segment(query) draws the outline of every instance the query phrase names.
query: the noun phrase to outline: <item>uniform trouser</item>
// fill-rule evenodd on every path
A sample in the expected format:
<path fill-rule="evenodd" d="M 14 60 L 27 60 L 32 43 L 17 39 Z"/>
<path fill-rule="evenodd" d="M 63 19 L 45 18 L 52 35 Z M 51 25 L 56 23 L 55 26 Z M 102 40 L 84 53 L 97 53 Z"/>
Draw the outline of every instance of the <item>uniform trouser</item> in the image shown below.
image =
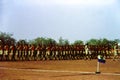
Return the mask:
<path fill-rule="evenodd" d="M 3 56 L 3 60 L 8 60 L 8 50 L 5 50 Z"/>
<path fill-rule="evenodd" d="M 50 59 L 50 51 L 46 51 L 45 59 L 46 57 L 46 59 Z"/>
<path fill-rule="evenodd" d="M 9 53 L 8 58 L 10 60 L 11 60 L 13 56 L 13 50 Z"/>
<path fill-rule="evenodd" d="M 1 49 L 0 52 L 0 60 L 2 60 L 3 51 Z"/>
<path fill-rule="evenodd" d="M 91 51 L 86 50 L 85 53 L 87 54 L 85 55 L 86 59 L 91 59 Z"/>
<path fill-rule="evenodd" d="M 114 55 L 113 60 L 117 59 L 118 57 L 117 51 L 114 51 Z"/>
<path fill-rule="evenodd" d="M 18 58 L 19 53 L 18 49 L 14 54 L 15 61 L 16 60 L 18 60 L 19 56 Z"/>
<path fill-rule="evenodd" d="M 35 58 L 36 60 L 40 59 L 40 55 L 39 57 L 40 52 L 41 51 L 37 50 Z"/>
<path fill-rule="evenodd" d="M 34 51 L 32 49 L 31 54 L 31 60 L 35 59 L 34 58 Z"/>
<path fill-rule="evenodd" d="M 31 51 L 29 49 L 28 54 L 28 60 L 31 60 Z"/>

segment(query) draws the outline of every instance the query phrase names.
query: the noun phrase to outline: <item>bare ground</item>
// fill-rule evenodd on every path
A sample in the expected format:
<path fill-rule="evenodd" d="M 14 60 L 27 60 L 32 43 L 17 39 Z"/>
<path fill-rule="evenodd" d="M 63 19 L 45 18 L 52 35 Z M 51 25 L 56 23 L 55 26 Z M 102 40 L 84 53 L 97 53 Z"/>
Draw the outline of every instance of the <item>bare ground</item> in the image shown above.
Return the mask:
<path fill-rule="evenodd" d="M 108 58 L 105 64 L 100 63 L 100 68 L 101 74 L 95 74 L 96 70 L 97 62 L 97 60 L 67 60 L 53 61 L 55 60 L 49 61 L 17 61 L 11 62 L 13 61 L 7 62 L 9 61 L 0 62 L 0 80 L 120 80 L 120 61 L 113 61 L 109 59 Z"/>

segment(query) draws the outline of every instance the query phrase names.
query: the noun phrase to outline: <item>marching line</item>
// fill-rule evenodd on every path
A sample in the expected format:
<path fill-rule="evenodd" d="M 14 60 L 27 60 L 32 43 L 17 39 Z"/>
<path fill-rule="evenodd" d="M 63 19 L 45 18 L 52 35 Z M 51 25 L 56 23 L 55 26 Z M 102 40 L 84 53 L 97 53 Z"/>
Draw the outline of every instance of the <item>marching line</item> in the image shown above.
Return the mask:
<path fill-rule="evenodd" d="M 95 74 L 93 75 L 97 74 L 95 72 L 91 72 L 79 71 L 70 71 L 56 70 L 47 70 L 33 69 L 28 69 L 16 68 L 12 68 L 4 67 L 0 67 L 0 69 L 10 70 L 14 70 L 27 71 L 40 72 L 54 72 L 59 73 L 57 72 L 66 73 L 72 73 L 85 74 Z M 99 73 L 102 75 L 113 75 L 120 76 L 120 74 L 118 73 Z"/>

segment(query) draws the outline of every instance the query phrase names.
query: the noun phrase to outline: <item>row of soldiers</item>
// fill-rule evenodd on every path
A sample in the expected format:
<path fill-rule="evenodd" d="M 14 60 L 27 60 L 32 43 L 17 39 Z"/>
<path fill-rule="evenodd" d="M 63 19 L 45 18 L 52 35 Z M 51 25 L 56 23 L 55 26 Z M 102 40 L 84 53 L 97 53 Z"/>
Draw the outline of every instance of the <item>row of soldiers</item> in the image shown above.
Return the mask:
<path fill-rule="evenodd" d="M 17 60 L 67 60 L 84 59 L 94 59 L 98 57 L 96 56 L 100 54 L 102 55 L 107 57 L 105 58 L 110 58 L 112 54 L 111 50 L 112 50 L 109 46 L 103 45 L 99 46 L 95 45 L 87 45 L 87 47 L 89 50 L 90 51 L 86 52 L 86 45 L 63 45 L 65 46 L 57 45 L 51 45 L 47 46 L 43 45 L 36 45 L 38 46 L 26 44 L 22 45 L 20 44 L 15 46 L 14 44 L 12 45 L 0 45 L 0 59 L 1 61 L 8 60 L 14 60 L 12 61 Z"/>

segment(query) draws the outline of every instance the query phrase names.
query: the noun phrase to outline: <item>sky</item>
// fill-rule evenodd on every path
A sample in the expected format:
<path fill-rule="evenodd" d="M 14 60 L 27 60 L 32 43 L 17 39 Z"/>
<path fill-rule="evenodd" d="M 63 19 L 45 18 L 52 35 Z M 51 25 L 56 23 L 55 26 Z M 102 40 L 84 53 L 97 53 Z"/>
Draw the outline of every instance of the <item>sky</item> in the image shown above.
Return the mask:
<path fill-rule="evenodd" d="M 0 31 L 8 33 L 12 33 L 14 38 L 18 40 L 21 39 L 31 40 L 36 38 L 39 37 L 52 38 L 58 41 L 61 36 L 63 39 L 67 39 L 71 42 L 73 42 L 76 40 L 81 40 L 86 41 L 93 38 L 98 39 L 102 38 L 106 38 L 111 40 L 116 39 L 120 39 L 120 5 L 120 1 L 118 0 L 0 0 Z"/>

